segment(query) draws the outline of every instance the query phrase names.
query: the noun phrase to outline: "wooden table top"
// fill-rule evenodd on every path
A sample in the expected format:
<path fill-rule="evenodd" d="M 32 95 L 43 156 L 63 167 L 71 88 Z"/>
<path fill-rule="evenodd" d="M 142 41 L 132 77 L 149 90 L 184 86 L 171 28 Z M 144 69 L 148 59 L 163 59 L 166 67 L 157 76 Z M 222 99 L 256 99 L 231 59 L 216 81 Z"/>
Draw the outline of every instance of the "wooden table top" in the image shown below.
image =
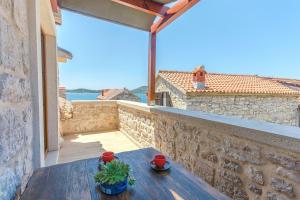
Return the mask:
<path fill-rule="evenodd" d="M 172 167 L 169 172 L 159 173 L 152 170 L 149 165 L 150 160 L 159 152 L 152 148 L 137 150 L 118 154 L 119 159 L 131 165 L 132 173 L 136 180 L 135 186 L 129 186 L 125 192 L 117 196 L 109 196 L 101 193 L 98 188 L 94 180 L 94 176 L 97 172 L 98 160 L 97 158 L 82 160 L 69 163 L 56 165 L 36 170 L 30 179 L 26 188 L 21 198 L 23 200 L 63 200 L 67 199 L 74 200 L 96 200 L 100 199 L 125 200 L 129 199 L 136 200 L 146 200 L 151 199 L 155 200 L 184 199 L 188 200 L 199 199 L 203 200 L 220 199 L 229 199 L 229 198 L 215 190 L 201 179 L 191 174 L 181 166 L 175 163 L 171 162 Z"/>

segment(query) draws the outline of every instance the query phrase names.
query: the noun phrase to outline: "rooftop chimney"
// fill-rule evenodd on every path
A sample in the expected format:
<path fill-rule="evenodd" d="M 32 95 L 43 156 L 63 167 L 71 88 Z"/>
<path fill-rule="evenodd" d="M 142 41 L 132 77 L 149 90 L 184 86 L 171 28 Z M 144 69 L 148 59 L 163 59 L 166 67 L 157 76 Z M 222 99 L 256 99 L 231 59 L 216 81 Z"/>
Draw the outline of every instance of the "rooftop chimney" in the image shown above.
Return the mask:
<path fill-rule="evenodd" d="M 107 95 L 107 92 L 110 90 L 108 89 L 102 89 L 101 92 L 101 96 L 103 96 L 103 97 Z"/>
<path fill-rule="evenodd" d="M 204 89 L 205 87 L 205 76 L 206 72 L 203 65 L 199 67 L 196 67 L 194 71 L 192 72 L 193 76 L 193 85 L 195 89 Z"/>

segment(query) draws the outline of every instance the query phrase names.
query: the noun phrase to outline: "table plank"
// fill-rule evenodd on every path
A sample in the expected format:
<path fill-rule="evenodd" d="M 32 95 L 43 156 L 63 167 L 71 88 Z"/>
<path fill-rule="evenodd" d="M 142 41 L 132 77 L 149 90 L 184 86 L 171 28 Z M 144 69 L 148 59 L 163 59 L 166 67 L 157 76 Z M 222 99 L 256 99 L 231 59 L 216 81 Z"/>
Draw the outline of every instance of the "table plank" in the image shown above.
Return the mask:
<path fill-rule="evenodd" d="M 129 186 L 125 192 L 116 196 L 109 196 L 101 193 L 94 180 L 94 176 L 97 171 L 98 159 L 96 158 L 72 162 L 39 169 L 34 173 L 30 180 L 26 189 L 21 198 L 23 200 L 38 200 L 42 199 L 53 200 L 75 199 L 90 200 L 129 200 L 176 199 L 186 199 L 191 200 L 195 199 L 212 200 L 221 199 L 230 199 L 217 191 L 202 180 L 193 175 L 183 168 L 181 165 L 171 162 L 172 166 L 171 170 L 167 172 L 161 173 L 154 172 L 149 165 L 150 160 L 159 152 L 152 148 L 147 148 L 118 154 L 119 159 L 131 165 L 133 175 L 137 180 L 135 186 Z"/>
<path fill-rule="evenodd" d="M 80 199 L 91 200 L 91 198 L 88 180 L 88 176 L 86 172 L 86 162 L 78 161 L 76 162 L 75 162 L 71 165 L 69 170 L 70 170 L 68 177 L 68 182 L 66 186 L 66 199 L 70 199 L 71 200 L 76 199 Z"/>

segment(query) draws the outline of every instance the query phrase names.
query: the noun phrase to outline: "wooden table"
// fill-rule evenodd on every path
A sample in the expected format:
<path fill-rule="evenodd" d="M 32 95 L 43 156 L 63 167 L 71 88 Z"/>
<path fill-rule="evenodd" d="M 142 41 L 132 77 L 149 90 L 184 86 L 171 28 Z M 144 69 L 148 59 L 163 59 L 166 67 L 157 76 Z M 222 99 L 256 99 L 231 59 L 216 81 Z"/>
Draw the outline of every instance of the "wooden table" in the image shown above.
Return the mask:
<path fill-rule="evenodd" d="M 132 169 L 132 173 L 137 180 L 135 186 L 129 186 L 127 191 L 117 196 L 110 196 L 102 194 L 95 183 L 94 176 L 97 171 L 97 158 L 82 160 L 64 164 L 57 165 L 39 169 L 35 171 L 28 184 L 26 189 L 21 198 L 23 200 L 35 200 L 39 199 L 46 200 L 63 200 L 67 199 L 74 200 L 93 200 L 104 199 L 121 200 L 125 199 L 140 200 L 146 200 L 151 199 L 155 200 L 184 199 L 188 200 L 199 199 L 205 200 L 216 199 L 230 199 L 218 192 L 202 180 L 191 174 L 181 166 L 172 162 L 172 167 L 169 172 L 161 173 L 154 172 L 149 166 L 149 162 L 158 151 L 151 148 L 144 149 L 117 154 L 119 158 L 127 163 L 129 163 Z"/>

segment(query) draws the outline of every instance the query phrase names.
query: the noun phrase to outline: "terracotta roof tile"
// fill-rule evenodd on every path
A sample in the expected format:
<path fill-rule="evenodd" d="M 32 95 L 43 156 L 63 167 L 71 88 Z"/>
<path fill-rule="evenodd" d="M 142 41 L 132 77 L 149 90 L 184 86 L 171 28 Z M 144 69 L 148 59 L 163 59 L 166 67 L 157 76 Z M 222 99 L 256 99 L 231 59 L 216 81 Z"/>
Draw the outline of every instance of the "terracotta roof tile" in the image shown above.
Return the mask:
<path fill-rule="evenodd" d="M 208 73 L 206 74 L 205 89 L 198 90 L 193 87 L 192 78 L 192 72 L 164 71 L 160 71 L 158 75 L 159 76 L 166 80 L 179 89 L 189 93 L 201 94 L 202 93 L 215 93 L 234 94 L 238 93 L 243 94 L 256 94 L 291 95 L 300 95 L 300 92 L 290 88 L 280 83 L 266 78 L 253 75 L 242 75 L 226 74 Z"/>
<path fill-rule="evenodd" d="M 124 89 L 107 89 L 106 88 L 105 93 L 103 97 L 101 93 L 100 94 L 97 98 L 99 100 L 110 100 L 114 98 L 116 96 L 120 94 L 126 90 Z"/>

